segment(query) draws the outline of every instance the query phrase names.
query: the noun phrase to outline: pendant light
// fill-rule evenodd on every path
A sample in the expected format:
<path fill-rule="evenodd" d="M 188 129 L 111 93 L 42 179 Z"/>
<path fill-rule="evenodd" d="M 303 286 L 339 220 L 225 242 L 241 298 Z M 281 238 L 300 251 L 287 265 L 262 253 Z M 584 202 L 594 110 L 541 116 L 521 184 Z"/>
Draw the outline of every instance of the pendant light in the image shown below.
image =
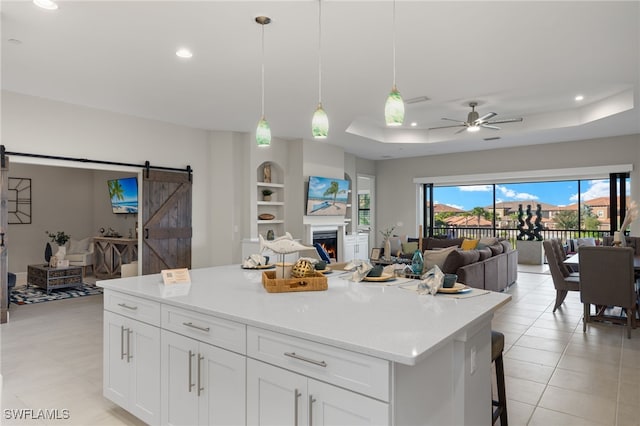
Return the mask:
<path fill-rule="evenodd" d="M 402 126 L 404 119 L 404 102 L 396 86 L 396 49 L 395 40 L 396 36 L 395 32 L 396 10 L 396 5 L 395 0 L 393 2 L 393 24 L 392 28 L 393 34 L 393 86 L 385 104 L 385 119 L 387 126 Z"/>
<path fill-rule="evenodd" d="M 256 142 L 259 147 L 266 147 L 270 146 L 271 140 L 271 133 L 269 124 L 266 119 L 264 111 L 265 109 L 265 101 L 264 64 L 265 60 L 264 38 L 264 26 L 269 24 L 272 20 L 268 17 L 264 16 L 259 16 L 254 19 L 255 21 L 262 26 L 262 43 L 261 47 L 262 51 L 261 76 L 261 117 L 258 123 L 256 131 Z"/>
<path fill-rule="evenodd" d="M 321 30 L 322 12 L 322 0 L 318 0 L 318 81 L 318 99 L 319 97 L 318 105 L 313 115 L 312 122 L 312 134 L 315 139 L 327 139 L 328 131 L 329 126 L 328 117 L 322 106 L 322 83 L 321 39 L 322 34 Z"/>

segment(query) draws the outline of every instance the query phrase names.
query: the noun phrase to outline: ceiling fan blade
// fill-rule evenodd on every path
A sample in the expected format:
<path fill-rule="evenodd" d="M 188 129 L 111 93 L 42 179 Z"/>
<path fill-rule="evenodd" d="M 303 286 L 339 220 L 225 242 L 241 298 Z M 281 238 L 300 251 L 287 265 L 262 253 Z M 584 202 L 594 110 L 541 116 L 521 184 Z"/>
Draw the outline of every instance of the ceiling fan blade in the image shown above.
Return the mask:
<path fill-rule="evenodd" d="M 496 130 L 501 130 L 501 128 L 497 126 L 493 126 L 488 124 L 482 124 L 480 125 L 482 128 L 486 128 Z"/>
<path fill-rule="evenodd" d="M 443 126 L 435 127 L 428 128 L 428 130 L 441 129 L 447 128 L 464 127 L 462 128 L 467 127 L 463 124 L 460 124 L 458 125 Z"/>
<path fill-rule="evenodd" d="M 461 124 L 462 125 L 466 125 L 466 122 L 455 119 L 446 118 L 442 118 L 442 120 L 453 121 Z"/>
<path fill-rule="evenodd" d="M 467 130 L 466 126 L 465 128 L 464 126 L 463 128 L 455 132 L 455 134 L 458 134 L 463 132 Z"/>
<path fill-rule="evenodd" d="M 494 112 L 490 112 L 479 118 L 476 121 L 476 123 L 482 123 L 487 121 L 493 117 L 497 115 L 498 114 Z"/>
<path fill-rule="evenodd" d="M 519 118 L 514 118 L 497 120 L 489 121 L 485 124 L 498 124 L 505 123 L 520 122 L 524 121 L 522 117 Z"/>

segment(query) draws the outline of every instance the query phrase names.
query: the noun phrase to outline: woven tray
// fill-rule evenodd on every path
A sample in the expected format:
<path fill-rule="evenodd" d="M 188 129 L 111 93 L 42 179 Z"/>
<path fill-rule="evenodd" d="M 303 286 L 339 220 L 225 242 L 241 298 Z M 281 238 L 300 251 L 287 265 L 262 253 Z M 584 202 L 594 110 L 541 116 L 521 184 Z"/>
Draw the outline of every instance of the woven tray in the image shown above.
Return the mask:
<path fill-rule="evenodd" d="M 270 293 L 304 291 L 318 291 L 327 290 L 328 286 L 326 277 L 320 273 L 314 271 L 314 275 L 309 277 L 284 279 L 275 278 L 277 271 L 272 270 L 262 272 L 262 282 L 266 291 Z"/>

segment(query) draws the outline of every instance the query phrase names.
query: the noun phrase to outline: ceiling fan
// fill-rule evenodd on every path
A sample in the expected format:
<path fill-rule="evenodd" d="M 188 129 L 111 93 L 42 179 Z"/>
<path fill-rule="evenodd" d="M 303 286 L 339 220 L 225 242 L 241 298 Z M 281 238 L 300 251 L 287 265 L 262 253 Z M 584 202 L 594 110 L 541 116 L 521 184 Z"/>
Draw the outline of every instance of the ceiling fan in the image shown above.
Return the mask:
<path fill-rule="evenodd" d="M 493 124 L 519 122 L 523 121 L 523 118 L 514 118 L 498 120 L 490 120 L 498 114 L 494 112 L 490 112 L 480 117 L 478 112 L 474 110 L 478 103 L 476 102 L 470 102 L 471 111 L 468 115 L 466 121 L 462 121 L 448 118 L 441 118 L 444 120 L 457 122 L 459 124 L 453 125 L 428 128 L 429 130 L 446 128 L 463 127 L 455 133 L 457 134 L 466 130 L 472 132 L 480 130 L 480 128 L 486 128 L 496 130 L 501 130 L 501 128 Z"/>

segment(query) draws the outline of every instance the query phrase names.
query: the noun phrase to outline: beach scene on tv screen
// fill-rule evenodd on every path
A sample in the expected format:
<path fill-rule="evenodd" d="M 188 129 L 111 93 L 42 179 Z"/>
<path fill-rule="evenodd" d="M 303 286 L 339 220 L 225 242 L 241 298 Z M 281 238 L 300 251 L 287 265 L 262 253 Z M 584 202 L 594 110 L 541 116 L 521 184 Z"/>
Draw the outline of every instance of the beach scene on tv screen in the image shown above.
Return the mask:
<path fill-rule="evenodd" d="M 320 215 L 345 216 L 349 189 L 349 182 L 345 180 L 328 178 L 316 177 L 309 177 L 309 186 L 307 204 L 307 215 Z"/>
<path fill-rule="evenodd" d="M 125 179 L 108 180 L 109 194 L 111 201 L 113 213 L 138 213 L 138 199 L 137 178 L 123 178 Z"/>

